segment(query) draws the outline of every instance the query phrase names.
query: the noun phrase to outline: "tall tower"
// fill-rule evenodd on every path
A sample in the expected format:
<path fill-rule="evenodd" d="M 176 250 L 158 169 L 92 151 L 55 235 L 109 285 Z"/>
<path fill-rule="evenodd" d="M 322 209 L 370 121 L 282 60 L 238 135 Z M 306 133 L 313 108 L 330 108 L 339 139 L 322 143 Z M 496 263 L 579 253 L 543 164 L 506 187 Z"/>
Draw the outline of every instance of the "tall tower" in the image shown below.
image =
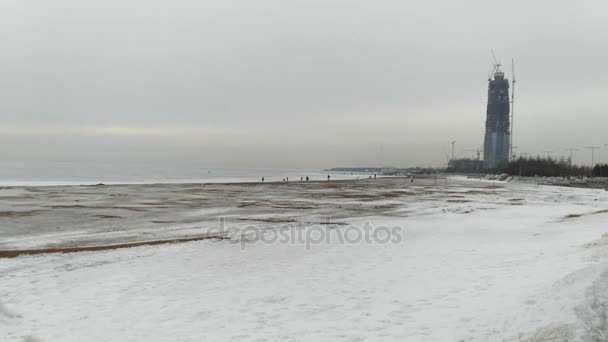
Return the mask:
<path fill-rule="evenodd" d="M 493 71 L 488 80 L 488 95 L 486 125 L 484 144 L 484 168 L 491 169 L 498 167 L 509 160 L 510 136 L 510 111 L 509 82 L 500 68 L 501 64 L 495 63 Z"/>

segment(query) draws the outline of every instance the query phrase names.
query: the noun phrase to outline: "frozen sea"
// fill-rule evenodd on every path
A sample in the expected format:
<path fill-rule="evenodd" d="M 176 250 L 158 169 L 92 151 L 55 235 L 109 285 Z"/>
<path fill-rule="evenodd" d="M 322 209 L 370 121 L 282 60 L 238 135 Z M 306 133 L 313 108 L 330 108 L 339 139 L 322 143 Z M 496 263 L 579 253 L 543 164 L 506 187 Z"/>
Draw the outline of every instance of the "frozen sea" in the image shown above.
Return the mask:
<path fill-rule="evenodd" d="M 96 161 L 12 161 L 0 161 L 0 186 L 38 186 L 61 185 L 91 185 L 100 183 L 111 184 L 206 183 L 220 183 L 260 181 L 263 176 L 266 181 L 280 181 L 288 177 L 293 180 L 308 176 L 314 180 L 323 180 L 329 175 L 334 179 L 352 179 L 368 177 L 368 174 L 359 174 L 347 172 L 329 172 L 319 169 L 287 168 L 270 168 L 218 167 L 195 161 L 186 162 L 182 161 L 171 162 L 147 161 L 136 162 Z"/>
<path fill-rule="evenodd" d="M 107 186 L 24 186 L 0 188 L 0 249 L 38 248 L 89 245 L 190 236 L 211 231 L 222 223 L 229 239 L 200 241 L 92 252 L 32 255 L 0 260 L 0 341 L 592 341 L 608 340 L 608 192 L 601 190 L 540 186 L 530 183 L 481 182 L 462 178 L 426 179 L 383 178 L 325 182 L 214 184 L 119 184 Z M 400 238 L 389 241 L 334 238 L 361 231 L 363 226 L 376 233 L 399 228 Z M 303 231 L 304 240 L 292 236 Z M 248 239 L 253 231 L 258 240 Z M 317 233 L 332 239 L 318 239 Z"/>

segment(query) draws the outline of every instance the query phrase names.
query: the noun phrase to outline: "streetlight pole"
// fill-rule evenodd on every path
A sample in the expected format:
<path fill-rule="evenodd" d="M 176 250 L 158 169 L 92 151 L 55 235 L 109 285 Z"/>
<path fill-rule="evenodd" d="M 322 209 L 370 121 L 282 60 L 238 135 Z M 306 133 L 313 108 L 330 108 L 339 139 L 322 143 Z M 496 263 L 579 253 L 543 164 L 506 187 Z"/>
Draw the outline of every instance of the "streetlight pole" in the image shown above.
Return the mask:
<path fill-rule="evenodd" d="M 569 165 L 572 166 L 573 151 L 578 151 L 578 149 L 570 148 L 565 149 L 563 150 L 570 151 L 570 154 Z"/>
<path fill-rule="evenodd" d="M 591 166 L 592 170 L 594 166 L 594 151 L 600 148 L 599 146 L 587 146 L 589 147 L 584 147 L 591 150 L 592 159 L 591 160 Z"/>

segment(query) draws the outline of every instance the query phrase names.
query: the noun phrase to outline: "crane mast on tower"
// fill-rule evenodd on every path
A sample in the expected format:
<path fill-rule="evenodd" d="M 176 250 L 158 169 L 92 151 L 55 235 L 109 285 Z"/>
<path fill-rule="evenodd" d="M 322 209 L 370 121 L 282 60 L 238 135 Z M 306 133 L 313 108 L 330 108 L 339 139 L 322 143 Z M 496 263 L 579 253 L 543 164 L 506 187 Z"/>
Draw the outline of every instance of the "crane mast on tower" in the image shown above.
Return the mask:
<path fill-rule="evenodd" d="M 496 56 L 493 50 L 490 50 L 492 58 L 492 69 L 488 78 L 488 98 L 486 114 L 486 127 L 484 139 L 484 168 L 489 169 L 495 169 L 510 160 L 513 151 L 511 142 L 510 133 L 512 128 L 511 123 L 511 100 L 509 96 L 510 83 L 502 69 L 502 63 Z"/>
<path fill-rule="evenodd" d="M 514 132 L 514 113 L 515 85 L 516 81 L 515 78 L 515 74 L 514 59 L 512 59 L 512 77 L 511 81 L 512 85 L 511 90 L 511 118 L 510 122 L 511 126 L 510 131 L 510 155 L 509 160 L 513 160 L 515 157 L 513 153 L 513 144 L 514 138 L 513 140 Z"/>

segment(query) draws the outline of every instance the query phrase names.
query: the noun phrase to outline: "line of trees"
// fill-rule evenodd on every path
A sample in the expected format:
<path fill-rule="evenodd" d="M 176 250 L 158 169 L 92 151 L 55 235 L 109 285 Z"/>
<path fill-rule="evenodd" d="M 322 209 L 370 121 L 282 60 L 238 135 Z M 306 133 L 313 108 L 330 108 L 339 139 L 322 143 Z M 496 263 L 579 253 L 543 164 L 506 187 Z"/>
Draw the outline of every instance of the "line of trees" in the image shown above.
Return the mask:
<path fill-rule="evenodd" d="M 608 177 L 608 164 L 596 164 L 593 169 L 592 174 L 595 177 Z"/>
<path fill-rule="evenodd" d="M 511 175 L 530 176 L 562 177 L 591 176 L 597 176 L 604 175 L 608 176 L 608 165 L 596 165 L 593 169 L 586 166 L 573 165 L 569 159 L 554 159 L 550 157 L 544 158 L 539 157 L 520 158 L 511 161 L 501 167 L 497 171 Z"/>
<path fill-rule="evenodd" d="M 504 164 L 496 169 L 492 170 L 483 170 L 483 162 L 471 159 L 460 159 L 450 161 L 449 165 L 445 172 L 452 173 L 480 173 L 484 172 L 495 173 L 504 173 L 516 176 L 532 177 L 536 176 L 547 177 L 578 177 L 582 176 L 589 177 L 608 177 L 608 164 L 597 164 L 592 168 L 588 166 L 584 166 L 572 164 L 570 160 L 564 158 L 556 159 L 549 157 L 542 157 L 538 156 L 525 158 L 521 157 Z"/>

